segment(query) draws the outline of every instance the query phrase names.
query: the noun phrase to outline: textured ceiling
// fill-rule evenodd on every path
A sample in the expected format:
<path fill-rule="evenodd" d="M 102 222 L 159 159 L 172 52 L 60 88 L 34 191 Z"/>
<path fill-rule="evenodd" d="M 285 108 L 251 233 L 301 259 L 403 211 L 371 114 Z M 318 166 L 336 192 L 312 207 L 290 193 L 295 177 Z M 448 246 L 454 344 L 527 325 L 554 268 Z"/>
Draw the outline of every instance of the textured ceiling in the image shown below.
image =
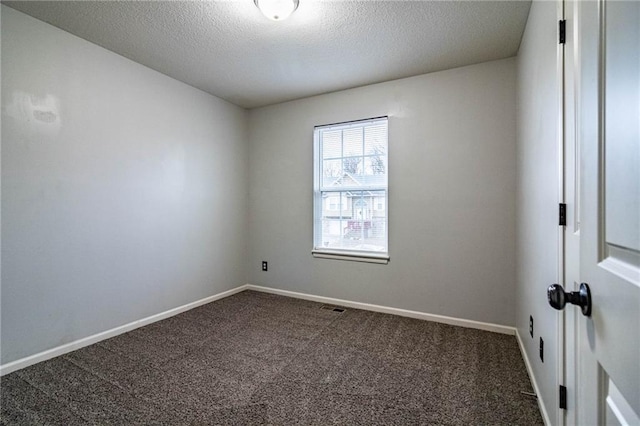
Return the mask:
<path fill-rule="evenodd" d="M 262 15 L 251 0 L 215 1 L 2 1 L 7 5 L 172 77 L 243 107 L 251 108 L 344 89 L 514 56 L 518 49 L 530 6 L 530 0 L 502 1 L 337 1 L 300 0 L 300 7 L 287 21 L 278 22 L 270 21 Z"/>

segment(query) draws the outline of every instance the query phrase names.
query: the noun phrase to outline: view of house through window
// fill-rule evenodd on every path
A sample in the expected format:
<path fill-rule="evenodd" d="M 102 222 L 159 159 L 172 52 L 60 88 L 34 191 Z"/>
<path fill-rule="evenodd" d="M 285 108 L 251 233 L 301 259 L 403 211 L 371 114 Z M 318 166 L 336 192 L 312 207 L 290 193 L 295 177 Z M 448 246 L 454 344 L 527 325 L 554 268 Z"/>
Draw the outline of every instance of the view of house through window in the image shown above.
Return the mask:
<path fill-rule="evenodd" d="M 388 121 L 386 117 L 347 123 L 316 127 L 314 135 L 315 146 L 314 153 L 315 168 L 314 189 L 314 251 L 354 253 L 360 255 L 386 255 L 388 250 L 387 233 Z"/>

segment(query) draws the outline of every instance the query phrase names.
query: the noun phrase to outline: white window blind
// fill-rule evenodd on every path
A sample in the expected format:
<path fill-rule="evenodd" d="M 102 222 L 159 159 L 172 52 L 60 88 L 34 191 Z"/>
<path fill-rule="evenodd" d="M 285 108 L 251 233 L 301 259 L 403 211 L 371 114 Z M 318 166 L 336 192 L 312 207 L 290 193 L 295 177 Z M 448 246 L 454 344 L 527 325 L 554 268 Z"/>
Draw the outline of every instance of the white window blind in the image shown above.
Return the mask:
<path fill-rule="evenodd" d="M 365 261 L 369 259 L 388 261 L 388 119 L 383 117 L 371 119 L 316 127 L 314 133 L 314 255 L 329 255 L 320 257 L 345 258 Z"/>

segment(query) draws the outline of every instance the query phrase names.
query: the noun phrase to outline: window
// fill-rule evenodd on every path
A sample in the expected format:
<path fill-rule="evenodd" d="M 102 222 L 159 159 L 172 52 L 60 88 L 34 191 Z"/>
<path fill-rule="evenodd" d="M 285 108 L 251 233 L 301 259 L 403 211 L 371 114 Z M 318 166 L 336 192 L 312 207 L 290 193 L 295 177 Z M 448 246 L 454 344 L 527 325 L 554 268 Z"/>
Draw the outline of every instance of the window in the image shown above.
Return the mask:
<path fill-rule="evenodd" d="M 317 126 L 314 131 L 314 243 L 313 256 L 383 263 L 388 262 L 388 205 L 388 121 L 387 117 L 323 126 Z"/>

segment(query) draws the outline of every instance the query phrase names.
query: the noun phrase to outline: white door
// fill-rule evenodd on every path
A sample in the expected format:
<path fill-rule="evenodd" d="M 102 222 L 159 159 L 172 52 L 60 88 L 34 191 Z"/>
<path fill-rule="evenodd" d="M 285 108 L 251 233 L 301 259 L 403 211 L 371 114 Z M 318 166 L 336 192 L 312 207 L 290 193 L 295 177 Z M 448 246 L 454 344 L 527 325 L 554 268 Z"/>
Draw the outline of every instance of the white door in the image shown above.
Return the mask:
<path fill-rule="evenodd" d="M 640 424 L 640 1 L 608 1 L 578 1 L 578 47 L 580 75 L 578 90 L 578 138 L 581 150 L 580 209 L 580 281 L 590 285 L 592 300 L 592 312 L 590 318 L 579 314 L 576 318 L 577 376 L 577 425 Z"/>

